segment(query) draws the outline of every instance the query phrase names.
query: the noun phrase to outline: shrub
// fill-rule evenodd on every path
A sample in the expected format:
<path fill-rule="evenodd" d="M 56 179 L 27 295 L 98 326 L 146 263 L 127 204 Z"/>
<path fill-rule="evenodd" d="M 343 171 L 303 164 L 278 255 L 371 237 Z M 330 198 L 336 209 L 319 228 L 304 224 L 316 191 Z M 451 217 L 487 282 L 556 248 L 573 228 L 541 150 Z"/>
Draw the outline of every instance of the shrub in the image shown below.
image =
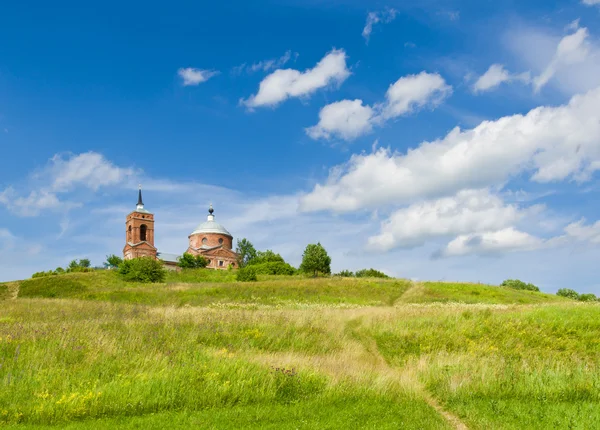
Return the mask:
<path fill-rule="evenodd" d="M 205 268 L 208 264 L 208 260 L 204 256 L 200 255 L 193 255 L 188 253 L 184 253 L 179 259 L 177 265 L 182 268 Z"/>
<path fill-rule="evenodd" d="M 260 251 L 256 252 L 256 256 L 248 261 L 246 265 L 257 265 L 267 263 L 277 262 L 286 263 L 281 255 L 276 253 L 271 250 L 267 250 L 265 251 Z"/>
<path fill-rule="evenodd" d="M 587 294 L 580 294 L 578 300 L 581 301 L 586 302 L 597 301 L 597 297 L 594 294 L 590 293 L 585 293 Z"/>
<path fill-rule="evenodd" d="M 351 271 L 347 270 L 343 270 L 333 276 L 346 277 L 353 277 L 356 275 Z"/>
<path fill-rule="evenodd" d="M 356 272 L 355 276 L 358 277 L 368 277 L 385 278 L 389 278 L 389 276 L 382 272 L 371 268 L 369 269 L 363 269 Z"/>
<path fill-rule="evenodd" d="M 540 290 L 538 287 L 530 283 L 526 283 L 520 280 L 506 279 L 508 280 L 503 281 L 501 285 L 501 286 L 515 289 L 519 290 L 523 290 L 534 291 L 539 292 Z"/>
<path fill-rule="evenodd" d="M 259 264 L 252 264 L 249 266 L 255 270 L 256 274 L 273 275 L 293 275 L 296 273 L 296 269 L 294 267 L 287 263 L 279 261 L 274 262 L 267 262 Z"/>
<path fill-rule="evenodd" d="M 579 300 L 579 295 L 576 291 L 571 289 L 563 288 L 564 289 L 559 289 L 555 295 L 560 296 L 568 298 L 575 300 Z"/>
<path fill-rule="evenodd" d="M 250 282 L 257 281 L 257 277 L 255 268 L 253 267 L 246 267 L 239 269 L 236 276 L 236 280 L 240 282 Z"/>
<path fill-rule="evenodd" d="M 129 260 L 124 260 L 119 269 L 119 273 L 125 281 L 134 282 L 150 283 L 157 282 L 163 282 L 166 276 L 166 271 L 160 261 L 154 259 L 150 257 L 142 257 Z"/>
<path fill-rule="evenodd" d="M 57 273 L 51 270 L 49 271 L 43 271 L 34 273 L 31 277 L 32 278 L 38 278 L 43 277 L 56 275 Z"/>

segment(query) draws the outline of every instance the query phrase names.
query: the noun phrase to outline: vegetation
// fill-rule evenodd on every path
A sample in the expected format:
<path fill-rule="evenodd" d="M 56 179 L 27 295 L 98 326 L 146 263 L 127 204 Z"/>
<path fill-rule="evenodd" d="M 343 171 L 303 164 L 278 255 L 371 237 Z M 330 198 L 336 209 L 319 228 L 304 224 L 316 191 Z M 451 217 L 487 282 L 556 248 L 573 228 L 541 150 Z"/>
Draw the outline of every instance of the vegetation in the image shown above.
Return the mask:
<path fill-rule="evenodd" d="M 257 275 L 256 271 L 254 267 L 250 266 L 251 267 L 246 267 L 239 269 L 236 276 L 236 280 L 240 282 L 250 282 L 257 281 Z"/>
<path fill-rule="evenodd" d="M 91 266 L 91 263 L 89 259 L 82 259 L 80 260 L 72 260 L 69 264 L 66 269 L 59 267 L 54 270 L 45 271 L 37 272 L 32 275 L 32 278 L 35 278 L 58 275 L 66 273 L 83 272 L 90 272 L 94 270 Z"/>
<path fill-rule="evenodd" d="M 281 255 L 270 250 L 264 251 L 257 251 L 256 256 L 248 261 L 247 265 L 257 265 L 274 262 L 281 263 L 285 263 L 285 261 Z"/>
<path fill-rule="evenodd" d="M 414 283 L 403 279 L 258 275 L 255 283 L 235 283 L 236 272 L 189 268 L 181 272 L 168 272 L 163 283 L 148 284 L 125 281 L 117 271 L 75 272 L 0 285 L 0 294 L 4 293 L 0 313 L 0 425 L 9 428 L 143 428 L 316 428 L 449 429 L 458 427 L 506 429 L 599 428 L 600 376 L 600 305 L 532 291 L 486 285 L 436 282 Z"/>
<path fill-rule="evenodd" d="M 209 262 L 204 256 L 200 255 L 195 256 L 186 252 L 179 259 L 177 265 L 178 267 L 186 269 L 203 268 L 207 266 Z"/>
<path fill-rule="evenodd" d="M 272 262 L 268 262 L 257 264 L 252 264 L 247 267 L 249 268 L 253 268 L 256 274 L 269 275 L 286 275 L 290 276 L 296 274 L 296 269 L 292 266 L 282 261 L 274 261 Z"/>
<path fill-rule="evenodd" d="M 119 273 L 125 281 L 132 282 L 151 283 L 164 281 L 166 276 L 166 271 L 160 261 L 147 257 L 142 257 L 123 261 L 119 268 Z"/>
<path fill-rule="evenodd" d="M 122 264 L 123 260 L 122 258 L 114 254 L 113 254 L 106 256 L 106 260 L 103 264 L 105 268 L 110 269 L 116 269 Z"/>
<path fill-rule="evenodd" d="M 334 276 L 343 277 L 355 277 L 354 272 L 347 270 L 343 270 L 338 273 L 334 274 Z"/>
<path fill-rule="evenodd" d="M 248 262 L 257 257 L 257 252 L 253 245 L 250 241 L 245 238 L 237 241 L 236 252 L 238 255 L 238 267 L 242 268 L 246 266 Z"/>
<path fill-rule="evenodd" d="M 382 272 L 371 268 L 369 269 L 364 269 L 360 270 L 355 273 L 355 276 L 359 278 L 364 277 L 388 278 L 389 278 L 389 276 Z"/>
<path fill-rule="evenodd" d="M 299 269 L 302 272 L 310 274 L 316 277 L 319 273 L 327 275 L 331 274 L 331 259 L 324 248 L 320 243 L 315 244 L 308 244 L 303 254 L 302 262 Z"/>
<path fill-rule="evenodd" d="M 535 291 L 539 292 L 540 290 L 538 287 L 530 283 L 526 283 L 520 280 L 506 279 L 508 280 L 503 281 L 501 285 L 501 286 L 515 289 L 520 290 Z"/>
<path fill-rule="evenodd" d="M 557 291 L 557 295 L 571 299 L 585 302 L 594 301 L 600 301 L 595 295 L 590 293 L 584 294 L 578 294 L 575 290 L 564 288 Z"/>

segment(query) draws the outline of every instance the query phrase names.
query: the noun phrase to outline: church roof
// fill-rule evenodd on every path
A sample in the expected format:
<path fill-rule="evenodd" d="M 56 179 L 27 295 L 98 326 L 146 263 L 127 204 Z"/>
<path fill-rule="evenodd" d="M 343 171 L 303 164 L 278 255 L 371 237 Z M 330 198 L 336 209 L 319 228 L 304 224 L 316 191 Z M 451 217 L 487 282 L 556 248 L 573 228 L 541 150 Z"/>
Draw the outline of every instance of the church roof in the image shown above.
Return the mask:
<path fill-rule="evenodd" d="M 232 237 L 232 235 L 220 224 L 214 221 L 214 216 L 213 214 L 214 210 L 210 204 L 208 219 L 207 217 L 207 221 L 206 221 L 198 225 L 195 230 L 190 235 L 200 234 L 213 233 L 226 235 Z"/>

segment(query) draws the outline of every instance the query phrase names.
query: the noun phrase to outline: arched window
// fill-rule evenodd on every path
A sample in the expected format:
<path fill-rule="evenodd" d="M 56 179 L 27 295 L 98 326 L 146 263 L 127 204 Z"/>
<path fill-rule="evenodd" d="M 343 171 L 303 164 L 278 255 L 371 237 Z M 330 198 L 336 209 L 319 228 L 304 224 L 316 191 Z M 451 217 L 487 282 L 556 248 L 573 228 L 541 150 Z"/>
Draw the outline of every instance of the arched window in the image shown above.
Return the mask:
<path fill-rule="evenodd" d="M 221 246 L 223 243 L 223 239 L 221 238 L 220 237 L 218 241 Z"/>
<path fill-rule="evenodd" d="M 208 242 L 207 238 L 205 236 L 202 240 L 202 244 L 206 245 Z"/>
<path fill-rule="evenodd" d="M 129 242 L 131 242 L 132 231 L 132 227 L 133 226 L 129 225 L 128 230 L 128 235 L 127 237 Z"/>
<path fill-rule="evenodd" d="M 140 227 L 140 241 L 146 241 L 147 239 L 147 226 L 144 224 L 143 223 Z"/>

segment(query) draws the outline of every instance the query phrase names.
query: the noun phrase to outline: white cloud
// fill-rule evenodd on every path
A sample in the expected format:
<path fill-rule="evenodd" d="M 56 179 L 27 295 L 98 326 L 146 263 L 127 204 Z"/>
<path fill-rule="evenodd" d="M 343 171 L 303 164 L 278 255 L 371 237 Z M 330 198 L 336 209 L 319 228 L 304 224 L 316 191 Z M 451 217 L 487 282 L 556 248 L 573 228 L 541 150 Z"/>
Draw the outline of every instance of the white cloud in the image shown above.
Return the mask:
<path fill-rule="evenodd" d="M 178 74 L 183 80 L 183 86 L 194 86 L 198 85 L 221 73 L 215 70 L 198 69 L 189 67 L 190 68 L 181 68 L 178 70 Z"/>
<path fill-rule="evenodd" d="M 319 117 L 319 123 L 312 127 L 306 129 L 307 134 L 314 139 L 329 139 L 335 135 L 345 140 L 352 140 L 371 131 L 373 126 L 373 120 L 375 116 L 375 110 L 369 106 L 364 106 L 361 99 L 355 100 L 344 100 L 327 105 L 320 110 Z"/>
<path fill-rule="evenodd" d="M 596 221 L 594 224 L 586 225 L 585 222 L 585 218 L 576 222 L 569 224 L 565 229 L 566 236 L 583 242 L 589 242 L 595 244 L 600 244 L 600 221 Z"/>
<path fill-rule="evenodd" d="M 481 190 L 461 190 L 455 196 L 417 203 L 395 211 L 388 219 L 381 223 L 381 230 L 378 235 L 370 237 L 368 241 L 369 248 L 385 251 L 398 247 L 411 247 L 420 246 L 433 238 L 498 230 L 511 226 L 523 217 L 525 213 L 514 205 L 506 205 L 498 196 L 491 194 L 486 188 Z"/>
<path fill-rule="evenodd" d="M 36 216 L 48 210 L 54 210 L 67 211 L 82 204 L 81 203 L 60 200 L 57 194 L 67 192 L 81 186 L 95 191 L 102 187 L 125 183 L 137 172 L 131 168 L 121 168 L 108 161 L 100 154 L 93 152 L 89 152 L 76 155 L 56 155 L 50 159 L 48 165 L 33 175 L 32 179 L 38 184 L 24 196 L 20 195 L 13 187 L 9 187 L 0 193 L 0 203 L 5 205 L 12 212 L 21 216 Z"/>
<path fill-rule="evenodd" d="M 600 5 L 600 0 L 582 0 L 582 3 L 589 6 L 596 5 Z"/>
<path fill-rule="evenodd" d="M 374 25 L 380 23 L 389 23 L 395 19 L 397 11 L 389 8 L 382 11 L 374 12 L 369 12 L 366 21 L 364 29 L 363 27 L 362 35 L 365 39 L 368 44 L 372 30 Z"/>
<path fill-rule="evenodd" d="M 452 89 L 439 74 L 431 74 L 423 72 L 419 74 L 402 77 L 390 86 L 386 93 L 386 101 L 373 106 L 363 105 L 363 100 L 344 100 L 327 105 L 320 110 L 318 124 L 306 129 L 307 134 L 313 139 L 338 137 L 347 140 L 352 140 L 371 131 L 375 125 L 381 125 L 386 121 L 418 110 L 427 106 L 434 107 L 438 105 L 451 94 Z"/>
<path fill-rule="evenodd" d="M 589 34 L 587 28 L 579 28 L 575 33 L 565 36 L 559 43 L 553 58 L 551 62 L 539 76 L 535 77 L 533 81 L 535 91 L 538 91 L 550 81 L 560 68 L 566 66 L 584 62 L 589 54 L 589 45 L 585 43 Z"/>
<path fill-rule="evenodd" d="M 289 49 L 284 55 L 278 58 L 271 59 L 267 60 L 262 60 L 253 64 L 249 65 L 245 63 L 232 69 L 233 74 L 239 75 L 244 72 L 251 73 L 259 71 L 263 71 L 265 72 L 282 67 L 289 62 L 292 57 L 292 53 Z M 298 58 L 298 53 L 293 53 L 294 58 Z"/>
<path fill-rule="evenodd" d="M 519 74 L 512 74 L 505 69 L 503 65 L 499 64 L 492 64 L 489 68 L 483 75 L 479 77 L 472 87 L 474 92 L 482 92 L 491 90 L 496 88 L 504 82 L 521 81 L 527 84 L 531 79 L 530 72 L 526 72 Z"/>
<path fill-rule="evenodd" d="M 434 257 L 443 257 L 462 256 L 470 254 L 488 255 L 499 254 L 509 252 L 534 250 L 540 248 L 543 244 L 542 240 L 525 232 L 516 229 L 511 226 L 502 230 L 471 234 L 458 236 L 453 240 L 443 249 L 434 255 Z"/>
<path fill-rule="evenodd" d="M 406 203 L 412 199 L 453 195 L 461 189 L 476 189 L 502 184 L 514 175 L 528 172 L 532 181 L 545 182 L 566 180 L 587 181 L 595 170 L 600 169 L 600 87 L 583 95 L 574 96 L 567 105 L 555 107 L 539 107 L 524 115 L 507 116 L 494 121 L 485 121 L 473 129 L 461 131 L 458 127 L 449 132 L 444 138 L 430 142 L 426 142 L 404 154 L 382 148 L 370 154 L 354 154 L 346 164 L 334 167 L 325 183 L 316 185 L 313 191 L 301 198 L 301 211 L 329 210 L 338 211 L 350 211 L 381 205 Z"/>
<path fill-rule="evenodd" d="M 351 75 L 346 65 L 346 54 L 344 50 L 334 49 L 323 57 L 314 68 L 301 72 L 294 69 L 279 69 L 264 78 L 260 83 L 258 93 L 245 100 L 239 102 L 251 109 L 264 106 L 276 106 L 289 98 L 296 97 L 307 97 L 319 89 L 332 85 L 340 84 Z"/>

